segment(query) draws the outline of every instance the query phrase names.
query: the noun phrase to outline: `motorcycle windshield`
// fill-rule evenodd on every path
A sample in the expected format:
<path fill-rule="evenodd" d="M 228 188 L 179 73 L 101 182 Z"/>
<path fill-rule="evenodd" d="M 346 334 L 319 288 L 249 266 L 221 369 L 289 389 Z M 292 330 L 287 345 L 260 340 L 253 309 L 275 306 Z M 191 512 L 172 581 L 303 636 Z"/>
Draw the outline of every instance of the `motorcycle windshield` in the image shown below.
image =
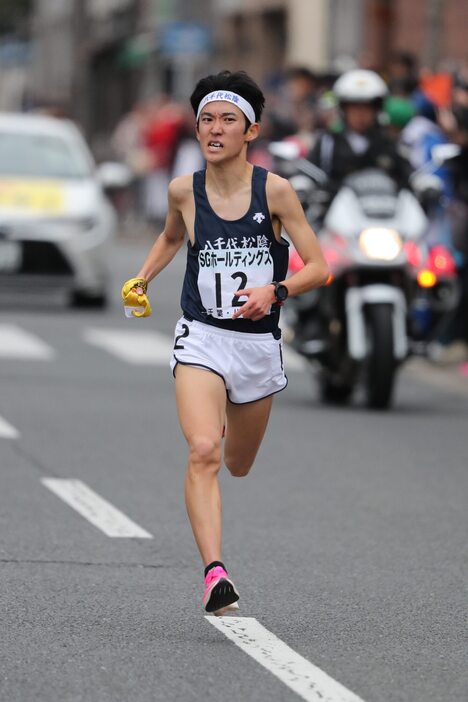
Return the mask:
<path fill-rule="evenodd" d="M 335 232 L 346 238 L 356 238 L 363 229 L 371 227 L 383 227 L 395 229 L 404 238 L 417 239 L 424 235 L 427 225 L 427 219 L 418 201 L 410 191 L 405 189 L 399 190 L 395 182 L 384 172 L 377 169 L 368 169 L 353 174 L 345 179 L 334 198 L 325 217 L 323 231 Z"/>
<path fill-rule="evenodd" d="M 380 219 L 393 218 L 396 213 L 398 192 L 396 184 L 385 172 L 375 169 L 369 169 L 353 174 L 344 180 L 343 186 L 350 188 L 359 201 L 362 212 L 366 217 L 375 217 Z"/>
<path fill-rule="evenodd" d="M 355 193 L 359 197 L 370 194 L 383 194 L 396 196 L 397 192 L 397 187 L 395 181 L 386 173 L 377 169 L 367 169 L 353 174 L 344 179 L 343 184 L 351 188 Z"/>

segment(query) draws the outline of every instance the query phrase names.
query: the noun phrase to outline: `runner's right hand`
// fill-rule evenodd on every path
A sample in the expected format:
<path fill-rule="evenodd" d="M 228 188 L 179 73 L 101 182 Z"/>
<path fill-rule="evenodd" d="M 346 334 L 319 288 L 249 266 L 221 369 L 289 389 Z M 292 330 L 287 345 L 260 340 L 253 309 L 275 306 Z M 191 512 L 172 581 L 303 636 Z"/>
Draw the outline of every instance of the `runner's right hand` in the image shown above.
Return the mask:
<path fill-rule="evenodd" d="M 122 297 L 125 307 L 144 307 L 143 311 L 136 310 L 132 311 L 133 316 L 138 317 L 147 317 L 151 315 L 152 311 L 150 303 L 146 293 L 147 291 L 147 281 L 142 278 L 132 278 L 125 282 L 121 290 Z"/>

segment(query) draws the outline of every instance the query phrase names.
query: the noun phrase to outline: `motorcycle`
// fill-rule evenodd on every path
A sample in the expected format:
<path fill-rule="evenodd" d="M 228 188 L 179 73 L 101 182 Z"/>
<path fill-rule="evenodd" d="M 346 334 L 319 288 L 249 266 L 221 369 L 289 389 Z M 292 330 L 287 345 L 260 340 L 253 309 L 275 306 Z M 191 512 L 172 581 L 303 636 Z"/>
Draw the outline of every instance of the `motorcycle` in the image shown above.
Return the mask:
<path fill-rule="evenodd" d="M 358 386 L 363 388 L 367 405 L 372 408 L 384 409 L 390 407 L 398 368 L 412 354 L 424 355 L 457 303 L 456 266 L 450 250 L 443 245 L 427 246 L 424 238 L 428 225 L 427 216 L 415 195 L 408 189 L 398 189 L 394 181 L 381 169 L 369 169 L 357 172 L 346 178 L 329 206 L 326 197 L 326 173 L 294 154 L 291 145 L 271 144 L 272 154 L 282 162 L 286 161 L 290 170 L 294 161 L 297 172 L 289 177 L 299 196 L 307 217 L 312 225 L 322 221 L 317 231 L 322 250 L 330 268 L 330 276 L 326 286 L 293 299 L 285 307 L 285 318 L 292 346 L 318 370 L 319 387 L 323 401 L 338 403 L 349 401 Z M 289 271 L 292 275 L 304 265 L 298 254 L 291 246 Z"/>

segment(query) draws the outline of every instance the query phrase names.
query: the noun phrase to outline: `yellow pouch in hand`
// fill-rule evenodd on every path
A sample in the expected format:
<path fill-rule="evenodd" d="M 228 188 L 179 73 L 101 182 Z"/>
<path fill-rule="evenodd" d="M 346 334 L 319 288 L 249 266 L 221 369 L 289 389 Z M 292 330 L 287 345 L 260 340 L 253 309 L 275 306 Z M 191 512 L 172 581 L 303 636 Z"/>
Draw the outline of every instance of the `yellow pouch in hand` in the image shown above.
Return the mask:
<path fill-rule="evenodd" d="M 136 317 L 147 317 L 151 315 L 152 311 L 150 303 L 146 293 L 147 287 L 147 282 L 145 279 L 137 278 L 132 278 L 124 283 L 122 290 L 122 297 L 125 307 L 140 307 L 144 309 L 141 311 L 136 309 L 132 311 L 132 315 Z M 137 291 L 137 288 L 141 288 L 143 292 L 140 295 Z"/>

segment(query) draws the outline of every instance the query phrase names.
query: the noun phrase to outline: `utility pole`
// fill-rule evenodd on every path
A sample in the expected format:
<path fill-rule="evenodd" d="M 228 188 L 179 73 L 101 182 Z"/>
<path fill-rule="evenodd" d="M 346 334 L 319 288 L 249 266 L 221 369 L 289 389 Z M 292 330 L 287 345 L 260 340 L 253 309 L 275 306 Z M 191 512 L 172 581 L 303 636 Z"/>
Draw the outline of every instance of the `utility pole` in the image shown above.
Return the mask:
<path fill-rule="evenodd" d="M 90 98 L 89 61 L 90 56 L 88 4 L 88 0 L 73 0 L 71 17 L 72 27 L 72 45 L 73 71 L 71 89 L 71 111 L 73 117 L 82 129 L 85 135 L 89 137 L 90 123 L 90 117 L 89 102 Z"/>

